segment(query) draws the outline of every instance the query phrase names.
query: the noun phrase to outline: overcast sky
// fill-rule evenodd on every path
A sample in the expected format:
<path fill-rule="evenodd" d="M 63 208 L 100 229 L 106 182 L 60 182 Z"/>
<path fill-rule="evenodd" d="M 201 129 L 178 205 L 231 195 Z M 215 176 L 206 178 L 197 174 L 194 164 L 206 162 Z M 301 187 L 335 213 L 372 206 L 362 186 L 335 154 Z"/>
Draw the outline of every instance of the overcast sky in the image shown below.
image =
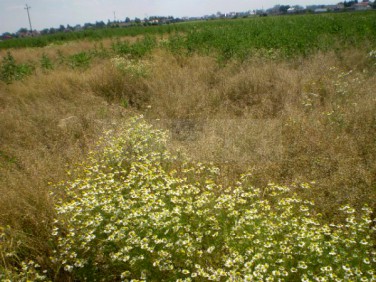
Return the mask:
<path fill-rule="evenodd" d="M 114 20 L 114 10 L 117 19 L 124 20 L 126 16 L 132 18 L 136 17 L 143 18 L 151 16 L 172 16 L 176 17 L 193 16 L 201 16 L 218 12 L 245 11 L 264 8 L 269 8 L 277 4 L 302 5 L 302 6 L 314 4 L 335 4 L 336 0 L 265 0 L 261 1 L 251 0 L 0 0 L 0 34 L 6 32 L 15 32 L 22 27 L 28 28 L 29 26 L 25 5 L 27 4 L 31 7 L 30 14 L 33 29 L 39 30 L 51 27 L 57 27 L 61 24 L 66 25 L 70 25 L 83 24 L 87 22 L 103 21 Z"/>

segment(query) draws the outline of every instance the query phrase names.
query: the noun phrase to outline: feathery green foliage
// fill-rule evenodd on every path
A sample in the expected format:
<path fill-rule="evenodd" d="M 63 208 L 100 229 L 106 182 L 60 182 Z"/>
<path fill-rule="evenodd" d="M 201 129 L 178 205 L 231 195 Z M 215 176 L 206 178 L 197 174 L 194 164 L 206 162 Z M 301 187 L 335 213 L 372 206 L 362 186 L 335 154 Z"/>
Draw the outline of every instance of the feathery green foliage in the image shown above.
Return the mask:
<path fill-rule="evenodd" d="M 295 187 L 288 187 L 271 184 L 263 189 L 252 187 L 247 180 L 247 175 L 242 176 L 234 187 L 224 187 L 218 184 L 219 169 L 211 165 L 189 163 L 169 153 L 165 148 L 166 134 L 150 127 L 143 119 L 135 118 L 124 127 L 119 135 L 109 132 L 98 146 L 98 150 L 90 155 L 88 162 L 82 164 L 73 172 L 71 181 L 61 183 L 55 187 L 56 196 L 65 191 L 65 195 L 57 197 L 57 217 L 53 231 L 58 247 L 54 260 L 79 280 L 128 281 L 194 281 L 199 280 L 226 281 L 314 281 L 352 280 L 369 281 L 376 279 L 376 256 L 373 239 L 375 229 L 370 218 L 371 210 L 365 206 L 359 214 L 349 206 L 342 207 L 341 211 L 346 217 L 346 224 L 327 224 L 320 220 L 320 215 L 315 213 L 314 203 L 300 199 L 292 190 L 309 189 L 308 183 Z"/>

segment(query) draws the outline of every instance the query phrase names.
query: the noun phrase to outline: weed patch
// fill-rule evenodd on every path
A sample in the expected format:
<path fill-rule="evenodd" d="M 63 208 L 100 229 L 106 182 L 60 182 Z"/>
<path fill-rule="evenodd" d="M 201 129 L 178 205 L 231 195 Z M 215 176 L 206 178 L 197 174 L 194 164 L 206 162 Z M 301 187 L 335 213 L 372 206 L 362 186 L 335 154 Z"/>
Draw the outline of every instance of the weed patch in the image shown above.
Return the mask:
<path fill-rule="evenodd" d="M 359 213 L 348 206 L 343 206 L 340 211 L 346 219 L 345 224 L 328 224 L 322 221 L 320 214 L 316 214 L 314 203 L 300 198 L 291 190 L 310 189 L 308 183 L 290 187 L 271 184 L 262 189 L 251 186 L 248 181 L 248 175 L 243 175 L 232 188 L 219 185 L 220 170 L 214 166 L 187 162 L 172 155 L 165 148 L 166 141 L 164 132 L 153 129 L 141 119 L 135 118 L 122 128 L 119 135 L 109 132 L 99 145 L 98 150 L 90 155 L 88 162 L 81 164 L 72 174 L 74 178 L 55 187 L 56 191 L 65 191 L 66 195 L 62 198 L 57 198 L 57 218 L 52 232 L 59 247 L 54 260 L 77 279 L 83 280 L 102 279 L 106 281 L 127 279 L 168 281 L 172 280 L 187 281 L 200 279 L 207 280 L 253 281 L 329 280 L 370 280 L 375 279 L 376 253 L 373 247 L 374 226 L 370 217 L 372 210 L 366 206 Z"/>
<path fill-rule="evenodd" d="M 52 60 L 45 54 L 42 54 L 42 57 L 40 59 L 40 65 L 42 69 L 43 70 L 45 71 L 52 70 L 54 67 Z"/>
<path fill-rule="evenodd" d="M 27 76 L 31 75 L 33 73 L 34 69 L 35 68 L 31 65 L 26 63 L 21 64 L 17 64 L 14 58 L 10 52 L 7 53 L 7 54 L 2 60 L 0 67 L 0 80 L 1 80 L 8 84 L 15 80 L 20 80 Z"/>
<path fill-rule="evenodd" d="M 74 69 L 77 68 L 88 69 L 90 65 L 92 58 L 90 54 L 86 52 L 81 52 L 70 56 L 68 59 L 68 63 L 70 67 Z"/>

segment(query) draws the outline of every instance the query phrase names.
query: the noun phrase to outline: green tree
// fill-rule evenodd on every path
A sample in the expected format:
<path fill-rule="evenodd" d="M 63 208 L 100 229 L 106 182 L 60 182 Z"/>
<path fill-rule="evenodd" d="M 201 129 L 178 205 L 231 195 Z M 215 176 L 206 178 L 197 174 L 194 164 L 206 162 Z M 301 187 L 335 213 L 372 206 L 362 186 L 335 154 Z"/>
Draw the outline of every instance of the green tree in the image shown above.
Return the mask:
<path fill-rule="evenodd" d="M 20 28 L 17 33 L 19 34 L 22 33 L 27 33 L 28 31 L 28 29 L 26 28 Z"/>
<path fill-rule="evenodd" d="M 136 17 L 135 20 L 136 25 L 137 24 L 141 24 L 141 19 L 140 19 Z"/>
<path fill-rule="evenodd" d="M 41 34 L 44 35 L 49 34 L 49 30 L 50 31 L 47 27 L 46 29 L 41 30 Z"/>
<path fill-rule="evenodd" d="M 98 20 L 95 25 L 97 28 L 103 28 L 107 25 L 102 21 L 98 22 Z"/>
<path fill-rule="evenodd" d="M 65 26 L 64 25 L 60 25 L 59 29 L 57 29 L 61 32 L 65 31 Z"/>
<path fill-rule="evenodd" d="M 282 13 L 287 13 L 287 11 L 290 7 L 290 5 L 282 5 L 279 7 L 279 11 Z"/>

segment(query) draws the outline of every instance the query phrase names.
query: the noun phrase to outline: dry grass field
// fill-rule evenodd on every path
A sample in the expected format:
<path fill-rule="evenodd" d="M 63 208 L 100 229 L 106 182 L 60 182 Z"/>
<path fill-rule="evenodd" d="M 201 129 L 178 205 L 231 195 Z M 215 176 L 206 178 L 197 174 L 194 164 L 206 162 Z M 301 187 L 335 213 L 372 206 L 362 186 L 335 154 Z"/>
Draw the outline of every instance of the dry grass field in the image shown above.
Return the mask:
<path fill-rule="evenodd" d="M 17 254 L 17 260 L 31 258 L 47 268 L 53 268 L 49 260 L 52 250 L 49 240 L 52 223 L 55 215 L 54 204 L 49 196 L 50 184 L 66 179 L 66 172 L 73 164 L 83 160 L 105 130 L 116 128 L 131 116 L 141 114 L 155 127 L 168 130 L 170 137 L 168 146 L 171 150 L 183 152 L 193 160 L 217 165 L 222 171 L 223 185 L 233 185 L 240 173 L 252 171 L 251 183 L 261 188 L 271 182 L 286 184 L 310 182 L 313 188 L 307 192 L 299 192 L 301 197 L 315 201 L 317 210 L 328 220 L 341 221 L 335 210 L 345 203 L 359 209 L 365 202 L 376 212 L 376 78 L 376 58 L 361 48 L 344 50 L 340 52 L 321 52 L 305 57 L 298 57 L 287 60 L 276 60 L 261 56 L 256 56 L 241 62 L 234 60 L 221 65 L 214 57 L 199 55 L 174 55 L 162 49 L 156 49 L 149 55 L 138 60 L 110 57 L 92 59 L 90 68 L 73 68 L 57 63 L 62 53 L 65 58 L 73 54 L 94 48 L 90 42 L 72 42 L 66 45 L 40 48 L 11 50 L 16 61 L 37 63 L 44 53 L 55 63 L 54 68 L 46 71 L 38 67 L 31 76 L 11 84 L 0 83 L 0 226 L 12 241 L 0 250 L 1 254 L 12 251 Z M 15 262 L 2 257 L 4 268 Z M 102 47 L 108 48 L 109 42 L 104 41 Z M 7 54 L 1 51 L 0 58 Z"/>

